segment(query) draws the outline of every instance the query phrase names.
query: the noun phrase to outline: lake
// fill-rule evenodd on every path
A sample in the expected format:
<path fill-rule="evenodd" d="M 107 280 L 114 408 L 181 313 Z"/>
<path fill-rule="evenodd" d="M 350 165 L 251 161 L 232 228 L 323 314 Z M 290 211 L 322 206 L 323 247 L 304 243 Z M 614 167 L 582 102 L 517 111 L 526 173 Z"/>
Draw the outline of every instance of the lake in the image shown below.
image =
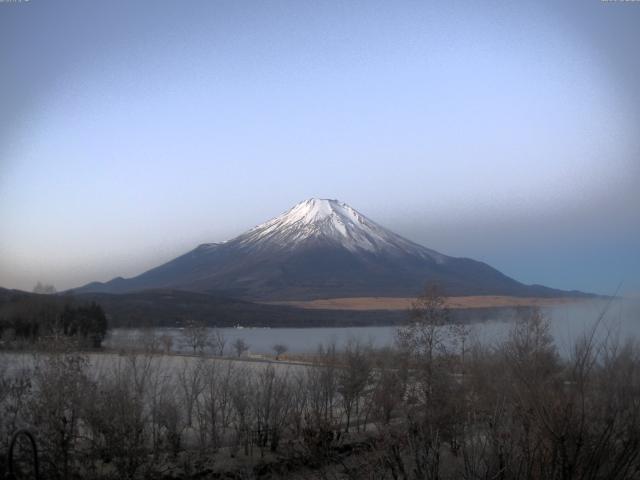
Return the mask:
<path fill-rule="evenodd" d="M 273 353 L 272 347 L 276 344 L 283 344 L 287 346 L 290 353 L 313 353 L 320 344 L 326 345 L 335 342 L 338 348 L 342 348 L 350 339 L 371 344 L 376 347 L 383 347 L 393 344 L 396 327 L 373 326 L 366 327 L 288 328 L 220 328 L 227 341 L 226 353 L 231 355 L 231 344 L 240 337 L 249 345 L 251 354 L 266 354 Z M 598 325 L 596 336 L 602 338 L 607 335 L 622 339 L 631 338 L 640 338 L 640 300 L 618 300 L 609 304 L 603 301 L 591 301 L 545 308 L 543 312 L 550 320 L 552 334 L 561 353 L 567 353 L 575 340 L 592 328 L 606 307 L 606 313 Z M 142 346 L 149 335 L 170 335 L 173 339 L 173 351 L 188 351 L 189 347 L 185 344 L 182 328 L 158 328 L 149 330 L 127 329 L 111 329 L 104 345 L 111 348 L 133 348 Z M 502 321 L 488 321 L 471 325 L 471 337 L 485 344 L 491 345 L 505 338 L 514 322 Z"/>

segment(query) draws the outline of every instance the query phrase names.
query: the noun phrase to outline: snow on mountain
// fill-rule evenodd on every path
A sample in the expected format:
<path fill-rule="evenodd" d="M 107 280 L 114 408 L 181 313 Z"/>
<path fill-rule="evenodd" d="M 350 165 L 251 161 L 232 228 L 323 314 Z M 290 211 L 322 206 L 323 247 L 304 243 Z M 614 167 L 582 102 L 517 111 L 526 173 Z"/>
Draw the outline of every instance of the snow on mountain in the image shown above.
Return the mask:
<path fill-rule="evenodd" d="M 235 240 L 243 246 L 266 246 L 287 249 L 309 242 L 328 242 L 335 246 L 341 246 L 352 252 L 363 251 L 378 253 L 412 255 L 440 262 L 446 260 L 445 256 L 414 243 L 384 228 L 346 204 L 334 199 L 324 199 L 312 198 L 298 204 L 283 214 L 250 230 Z"/>
<path fill-rule="evenodd" d="M 337 200 L 311 198 L 296 205 L 285 213 L 225 242 L 204 244 L 164 264 L 129 279 L 118 278 L 106 283 L 93 283 L 81 288 L 80 292 L 124 293 L 152 289 L 172 289 L 204 293 L 219 292 L 248 299 L 275 300 L 368 296 L 413 296 L 428 282 L 438 283 L 449 295 L 485 295 L 560 296 L 568 293 L 535 285 L 529 286 L 520 283 L 486 264 L 471 259 L 446 256 L 410 241 L 377 224 L 348 205 Z"/>

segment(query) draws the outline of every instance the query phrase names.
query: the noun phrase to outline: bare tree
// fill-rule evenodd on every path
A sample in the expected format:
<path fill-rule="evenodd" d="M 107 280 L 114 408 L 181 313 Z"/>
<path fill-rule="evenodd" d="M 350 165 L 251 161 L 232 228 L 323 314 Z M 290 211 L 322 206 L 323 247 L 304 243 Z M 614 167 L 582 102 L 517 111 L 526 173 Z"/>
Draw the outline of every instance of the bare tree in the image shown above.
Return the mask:
<path fill-rule="evenodd" d="M 155 353 L 159 351 L 161 343 L 160 339 L 153 328 L 149 327 L 144 328 L 140 329 L 137 335 L 136 342 L 142 349 L 144 352 L 151 353 Z"/>
<path fill-rule="evenodd" d="M 12 369 L 11 373 L 8 372 L 8 367 L 16 361 L 8 358 L 3 358 L 0 368 L 0 471 L 6 471 L 6 459 L 3 453 L 8 451 L 10 440 L 13 433 L 24 426 L 24 420 L 28 412 L 29 401 L 32 397 L 33 393 L 32 386 L 34 375 L 33 368 L 29 367 L 17 368 Z M 13 367 L 17 367 L 17 365 L 11 365 Z"/>
<path fill-rule="evenodd" d="M 214 349 L 215 354 L 219 356 L 224 356 L 224 351 L 227 341 L 223 333 L 220 329 L 216 328 L 213 331 L 212 338 L 211 342 Z"/>
<path fill-rule="evenodd" d="M 253 402 L 253 416 L 256 422 L 258 442 L 262 455 L 265 448 L 268 444 L 271 450 L 275 451 L 279 444 L 291 403 L 291 398 L 289 386 L 286 375 L 280 376 L 272 365 L 268 365 L 258 375 L 253 387 L 252 398 Z"/>
<path fill-rule="evenodd" d="M 212 448 L 215 452 L 220 448 L 225 431 L 229 428 L 231 413 L 231 386 L 235 371 L 233 362 L 227 362 L 224 366 L 219 362 L 208 362 L 203 373 L 203 387 L 202 394 L 198 396 L 198 400 L 196 404 L 196 410 L 198 422 L 198 430 L 201 449 Z"/>
<path fill-rule="evenodd" d="M 205 324 L 201 322 L 197 322 L 193 320 L 187 320 L 185 323 L 182 333 L 186 345 L 192 349 L 194 355 L 198 353 L 202 354 L 209 343 L 209 335 L 208 330 Z"/>
<path fill-rule="evenodd" d="M 472 326 L 461 320 L 460 321 L 452 322 L 449 328 L 450 330 L 452 344 L 459 348 L 460 366 L 460 372 L 463 376 L 465 373 L 465 362 L 468 346 L 469 337 L 472 331 Z"/>
<path fill-rule="evenodd" d="M 276 360 L 279 360 L 281 355 L 288 351 L 288 347 L 286 345 L 282 344 L 274 344 L 272 348 L 274 351 L 276 355 Z"/>
<path fill-rule="evenodd" d="M 504 345 L 504 351 L 513 372 L 521 377 L 524 382 L 533 383 L 544 381 L 558 368 L 558 354 L 550 330 L 549 320 L 541 313 L 538 308 L 520 310 L 515 325 L 511 330 L 508 338 Z"/>
<path fill-rule="evenodd" d="M 421 295 L 414 300 L 409 313 L 409 323 L 396 331 L 396 339 L 399 346 L 415 356 L 424 358 L 428 362 L 432 362 L 436 353 L 445 351 L 446 346 L 445 342 L 446 334 L 441 328 L 449 323 L 449 312 L 446 306 L 445 298 L 437 285 L 433 284 L 428 284 Z"/>
<path fill-rule="evenodd" d="M 77 472 L 78 461 L 81 454 L 80 429 L 82 414 L 82 408 L 89 384 L 87 373 L 88 360 L 84 356 L 72 353 L 53 353 L 48 355 L 36 366 L 34 378 L 34 394 L 29 401 L 29 413 L 31 425 L 38 425 L 40 443 L 45 460 L 44 464 L 47 477 L 69 479 Z"/>
<path fill-rule="evenodd" d="M 91 440 L 91 449 L 95 458 L 112 463 L 119 478 L 133 479 L 144 463 L 147 452 L 147 431 L 145 427 L 149 419 L 145 407 L 145 394 L 147 384 L 139 382 L 140 368 L 149 373 L 148 363 L 135 361 L 136 355 L 128 355 L 123 362 L 119 362 L 110 370 L 99 377 L 85 406 L 84 422 Z"/>
<path fill-rule="evenodd" d="M 169 334 L 164 334 L 159 337 L 159 340 L 163 348 L 165 354 L 167 354 L 171 353 L 173 345 L 173 337 Z"/>
<path fill-rule="evenodd" d="M 188 426 L 192 426 L 193 417 L 193 413 L 197 399 L 204 389 L 204 381 L 203 376 L 205 369 L 202 358 L 196 362 L 190 361 L 184 358 L 183 364 L 181 369 L 178 374 L 178 382 L 182 395 L 182 402 L 186 410 L 186 422 Z"/>
<path fill-rule="evenodd" d="M 290 424 L 294 434 L 297 438 L 301 434 L 303 423 L 308 407 L 308 390 L 306 387 L 306 382 L 307 380 L 305 371 L 298 371 L 290 380 L 292 384 L 290 418 Z"/>
<path fill-rule="evenodd" d="M 308 396 L 308 412 L 310 416 L 310 420 L 313 424 L 333 427 L 335 420 L 335 410 L 337 399 L 338 379 L 337 352 L 335 342 L 325 347 L 320 344 L 316 358 L 316 367 L 308 370 L 306 380 Z"/>
<path fill-rule="evenodd" d="M 444 394 L 438 389 L 448 382 L 448 376 L 450 372 L 445 371 L 446 354 L 449 331 L 445 327 L 450 321 L 449 312 L 446 306 L 445 298 L 437 285 L 429 283 L 422 294 L 414 300 L 410 312 L 410 320 L 408 324 L 396 330 L 396 342 L 408 357 L 408 361 L 413 361 L 415 368 L 411 369 L 413 375 L 419 377 L 413 379 L 410 383 L 414 396 L 422 397 L 421 401 L 430 404 L 434 396 Z"/>
<path fill-rule="evenodd" d="M 156 408 L 156 414 L 155 421 L 160 433 L 159 437 L 169 449 L 172 456 L 176 458 L 183 449 L 182 440 L 184 430 L 187 425 L 183 421 L 184 412 L 179 401 L 175 395 L 165 393 L 160 398 Z"/>
<path fill-rule="evenodd" d="M 235 439 L 234 444 L 231 450 L 233 457 L 241 446 L 243 447 L 245 455 L 249 454 L 250 429 L 252 424 L 251 409 L 251 396 L 252 386 L 250 381 L 251 376 L 246 369 L 240 369 L 230 385 L 230 396 L 232 408 L 232 423 L 235 433 Z"/>
<path fill-rule="evenodd" d="M 385 351 L 376 364 L 373 390 L 371 397 L 371 407 L 375 416 L 382 425 L 389 425 L 393 414 L 399 407 L 402 403 L 404 396 L 404 387 L 399 370 L 397 365 L 394 365 L 394 356 L 392 351 Z"/>
<path fill-rule="evenodd" d="M 240 357 L 246 352 L 249 350 L 249 346 L 245 341 L 244 339 L 240 338 L 239 338 L 234 341 L 232 345 L 238 357 Z"/>
<path fill-rule="evenodd" d="M 356 341 L 349 341 L 343 353 L 344 361 L 344 366 L 340 370 L 338 374 L 338 391 L 341 395 L 342 403 L 346 418 L 345 432 L 349 431 L 352 415 L 355 410 L 356 422 L 359 423 L 359 414 L 361 397 L 370 380 L 371 374 L 371 357 L 369 352 Z"/>

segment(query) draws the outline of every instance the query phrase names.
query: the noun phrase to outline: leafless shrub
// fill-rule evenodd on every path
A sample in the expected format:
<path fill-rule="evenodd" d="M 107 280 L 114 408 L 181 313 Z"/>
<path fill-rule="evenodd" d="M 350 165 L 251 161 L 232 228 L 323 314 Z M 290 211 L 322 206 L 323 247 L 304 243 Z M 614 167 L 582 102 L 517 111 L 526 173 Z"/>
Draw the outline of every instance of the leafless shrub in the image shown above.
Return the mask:
<path fill-rule="evenodd" d="M 193 412 L 198 398 L 204 389 L 204 373 L 205 367 L 203 361 L 191 362 L 184 358 L 181 369 L 178 371 L 177 381 L 181 395 L 182 404 L 186 414 L 186 420 L 187 426 L 191 427 L 193 422 Z"/>
<path fill-rule="evenodd" d="M 162 334 L 159 338 L 160 345 L 162 346 L 162 349 L 165 354 L 170 354 L 172 350 L 173 346 L 173 337 L 169 334 Z"/>
<path fill-rule="evenodd" d="M 146 426 L 148 419 L 145 414 L 144 389 L 140 386 L 136 373 L 137 363 L 132 361 L 127 361 L 118 364 L 107 374 L 100 377 L 98 382 L 94 387 L 85 411 L 85 420 L 94 458 L 99 459 L 104 463 L 112 463 L 120 478 L 133 479 L 144 462 L 147 451 L 146 444 L 147 437 Z"/>
<path fill-rule="evenodd" d="M 221 330 L 217 328 L 214 328 L 211 341 L 215 354 L 219 356 L 223 356 L 227 340 Z"/>
<path fill-rule="evenodd" d="M 368 350 L 359 343 L 355 341 L 349 341 L 342 355 L 343 363 L 342 368 L 338 371 L 337 382 L 337 390 L 341 396 L 342 406 L 345 416 L 345 431 L 348 432 L 351 424 L 352 415 L 355 414 L 356 420 L 356 424 L 359 430 L 360 412 L 362 406 L 364 393 L 370 382 L 372 371 L 371 357 Z"/>
<path fill-rule="evenodd" d="M 288 348 L 286 345 L 282 344 L 276 344 L 271 348 L 273 349 L 275 354 L 276 354 L 276 360 L 279 360 L 281 355 L 283 355 L 286 351 L 287 353 Z"/>
<path fill-rule="evenodd" d="M 263 454 L 267 444 L 273 452 L 277 449 L 288 417 L 291 401 L 290 389 L 286 374 L 277 374 L 273 365 L 269 365 L 257 374 L 252 394 L 253 406 L 254 431 L 257 436 L 257 442 Z"/>
<path fill-rule="evenodd" d="M 38 436 L 43 458 L 42 466 L 47 475 L 56 478 L 68 479 L 78 471 L 78 461 L 81 456 L 80 428 L 83 408 L 89 383 L 87 376 L 87 359 L 82 355 L 71 353 L 51 353 L 38 359 L 33 377 L 33 392 L 28 401 L 27 419 L 31 425 L 37 426 Z"/>
<path fill-rule="evenodd" d="M 7 469 L 5 453 L 8 451 L 9 443 L 13 433 L 26 426 L 25 418 L 27 401 L 33 393 L 32 388 L 32 381 L 33 371 L 29 368 L 20 368 L 12 372 L 7 372 L 6 364 L 0 367 L 0 471 L 4 472 Z"/>
<path fill-rule="evenodd" d="M 184 412 L 182 406 L 173 395 L 164 395 L 156 407 L 156 423 L 159 429 L 159 441 L 156 448 L 161 448 L 166 447 L 175 459 L 182 450 L 182 437 L 185 425 L 183 418 Z"/>
<path fill-rule="evenodd" d="M 290 398 L 289 421 L 288 421 L 290 434 L 295 438 L 300 437 L 305 416 L 309 406 L 307 386 L 307 372 L 297 372 L 289 377 L 290 389 Z"/>
<path fill-rule="evenodd" d="M 335 344 L 331 344 L 326 347 L 320 345 L 316 357 L 317 361 L 315 367 L 307 371 L 306 382 L 306 390 L 308 397 L 308 413 L 312 422 L 321 425 L 335 425 L 336 421 L 336 417 L 335 410 L 337 401 L 338 381 L 337 351 Z"/>
<path fill-rule="evenodd" d="M 150 328 L 143 328 L 137 333 L 136 343 L 140 349 L 144 352 L 149 353 L 156 353 L 161 352 L 162 346 L 162 342 L 161 338 L 157 335 L 154 329 Z"/>
<path fill-rule="evenodd" d="M 202 382 L 203 387 L 196 403 L 196 413 L 198 426 L 199 440 L 201 451 L 209 450 L 216 452 L 222 444 L 222 437 L 230 425 L 232 408 L 231 399 L 231 387 L 235 374 L 235 370 L 231 362 L 221 365 L 211 362 L 204 366 Z"/>
<path fill-rule="evenodd" d="M 235 456 L 240 448 L 243 447 L 245 455 L 249 455 L 250 432 L 253 421 L 251 414 L 251 405 L 252 385 L 247 371 L 243 369 L 238 369 L 237 374 L 233 379 L 230 385 L 230 396 L 232 408 L 231 420 L 235 434 L 235 438 L 231 452 Z"/>
<path fill-rule="evenodd" d="M 437 285 L 429 284 L 421 295 L 414 300 L 410 310 L 409 323 L 397 329 L 396 336 L 397 344 L 411 355 L 424 360 L 428 363 L 432 363 L 436 355 L 446 350 L 446 333 L 442 328 L 450 322 L 449 312 L 446 306 L 445 299 Z"/>
<path fill-rule="evenodd" d="M 204 323 L 191 320 L 186 321 L 182 331 L 183 339 L 187 347 L 189 347 L 194 355 L 197 353 L 202 354 L 210 342 L 208 330 Z"/>
<path fill-rule="evenodd" d="M 387 426 L 391 422 L 393 414 L 398 411 L 403 402 L 404 396 L 404 386 L 400 375 L 397 368 L 390 365 L 391 359 L 387 357 L 377 365 L 373 376 L 374 380 L 370 400 L 372 412 L 375 419 L 381 426 Z"/>
<path fill-rule="evenodd" d="M 249 345 L 246 343 L 244 339 L 240 338 L 238 338 L 233 342 L 232 346 L 238 357 L 240 357 L 244 355 L 249 349 Z"/>

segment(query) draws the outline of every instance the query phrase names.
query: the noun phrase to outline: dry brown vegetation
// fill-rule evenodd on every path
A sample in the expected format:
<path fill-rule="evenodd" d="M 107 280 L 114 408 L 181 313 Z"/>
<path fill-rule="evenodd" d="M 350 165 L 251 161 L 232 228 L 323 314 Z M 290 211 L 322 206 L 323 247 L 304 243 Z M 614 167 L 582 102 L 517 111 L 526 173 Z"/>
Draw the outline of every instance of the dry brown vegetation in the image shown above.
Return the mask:
<path fill-rule="evenodd" d="M 355 310 L 359 311 L 376 310 L 405 310 L 410 309 L 415 299 L 403 297 L 353 297 L 349 298 L 336 298 L 299 301 L 287 301 L 267 302 L 271 304 L 286 305 L 308 309 L 331 310 Z M 536 298 L 501 296 L 462 296 L 458 297 L 445 297 L 445 305 L 449 308 L 457 309 L 474 308 L 510 307 L 546 307 L 584 301 L 583 299 L 566 297 L 546 298 Z"/>
<path fill-rule="evenodd" d="M 576 341 L 570 358 L 561 358 L 556 351 L 546 319 L 537 311 L 526 310 L 504 342 L 493 349 L 470 343 L 466 326 L 451 324 L 444 299 L 432 288 L 412 303 L 410 323 L 398 330 L 396 349 L 376 350 L 353 341 L 341 352 L 331 345 L 318 349 L 314 366 L 287 368 L 266 364 L 251 368 L 247 362 L 213 361 L 202 357 L 172 364 L 170 368 L 155 351 L 124 354 L 107 368 L 95 369 L 85 356 L 59 345 L 35 355 L 30 363 L 0 369 L 0 452 L 4 452 L 11 434 L 22 427 L 31 430 L 38 440 L 43 478 L 66 479 L 208 478 L 429 479 L 634 479 L 640 474 L 640 348 L 634 343 L 621 344 L 610 339 L 596 343 L 592 331 Z M 2 453 L 0 468 L 8 461 Z"/>

